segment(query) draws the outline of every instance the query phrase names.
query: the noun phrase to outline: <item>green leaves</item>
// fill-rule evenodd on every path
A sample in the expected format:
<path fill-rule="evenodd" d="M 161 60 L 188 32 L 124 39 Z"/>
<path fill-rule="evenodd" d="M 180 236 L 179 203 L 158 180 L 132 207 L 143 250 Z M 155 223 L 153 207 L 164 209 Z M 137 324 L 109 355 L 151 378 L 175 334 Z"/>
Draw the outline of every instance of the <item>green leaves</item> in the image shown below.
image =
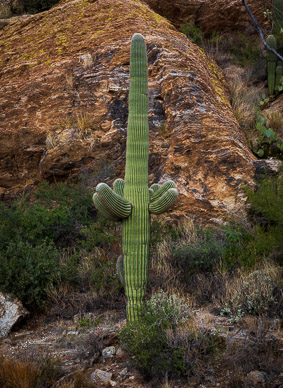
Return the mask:
<path fill-rule="evenodd" d="M 271 128 L 270 128 L 266 118 L 259 113 L 258 111 L 257 118 L 256 128 L 260 134 L 257 140 L 257 147 L 255 150 L 256 155 L 261 158 L 271 156 L 273 151 L 273 148 L 277 149 L 279 153 L 279 158 L 283 147 L 281 140 L 277 137 L 277 133 Z M 263 102 L 266 94 L 262 94 L 263 100 L 260 102 Z"/>

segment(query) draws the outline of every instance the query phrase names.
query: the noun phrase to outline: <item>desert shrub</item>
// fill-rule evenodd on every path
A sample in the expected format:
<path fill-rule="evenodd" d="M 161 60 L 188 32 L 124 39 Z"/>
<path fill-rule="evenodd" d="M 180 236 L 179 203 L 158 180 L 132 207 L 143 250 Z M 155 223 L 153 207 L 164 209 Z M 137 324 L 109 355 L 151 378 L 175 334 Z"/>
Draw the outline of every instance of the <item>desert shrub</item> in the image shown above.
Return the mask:
<path fill-rule="evenodd" d="M 202 32 L 201 29 L 194 25 L 194 24 L 186 22 L 181 26 L 180 31 L 184 34 L 194 43 L 200 46 L 202 46 L 203 45 L 204 37 Z"/>
<path fill-rule="evenodd" d="M 219 262 L 221 257 L 223 254 L 223 250 L 224 244 L 222 239 L 218 239 L 215 233 L 211 230 L 206 230 L 208 231 L 199 232 L 198 239 L 194 244 L 181 246 L 176 248 L 173 252 L 173 259 L 178 267 L 182 268 L 182 273 L 189 275 L 199 272 L 211 272 Z"/>
<path fill-rule="evenodd" d="M 169 374 L 180 374 L 184 368 L 183 359 L 183 353 L 181 349 L 169 349 L 166 339 L 166 331 L 170 328 L 176 328 L 176 324 L 188 318 L 189 314 L 185 304 L 175 296 L 170 296 L 162 292 L 155 295 L 147 302 L 141 318 L 135 322 L 129 322 L 121 331 L 120 338 L 122 345 L 134 358 L 134 365 L 148 378 Z"/>
<path fill-rule="evenodd" d="M 172 246 L 171 265 L 180 270 L 180 275 L 184 282 L 189 282 L 191 275 L 199 273 L 205 273 L 212 272 L 219 268 L 230 271 L 240 267 L 251 268 L 262 262 L 269 257 L 280 262 L 283 256 L 283 180 L 282 172 L 276 176 L 263 178 L 255 191 L 248 189 L 246 191 L 251 213 L 254 217 L 252 226 L 232 224 L 222 228 L 207 229 L 209 230 L 198 229 L 197 236 L 194 241 L 187 243 L 186 240 L 172 241 Z"/>
<path fill-rule="evenodd" d="M 244 34 L 242 33 L 239 33 L 231 35 L 230 47 L 230 51 L 232 55 L 234 62 L 243 66 L 251 66 L 255 64 L 258 60 L 260 56 L 260 46 L 257 39 L 252 39 Z"/>
<path fill-rule="evenodd" d="M 251 211 L 260 216 L 270 225 L 277 225 L 283 228 L 283 174 L 282 171 L 279 175 L 271 177 L 265 176 L 257 187 L 255 191 L 247 190 L 248 200 L 251 207 Z"/>
<path fill-rule="evenodd" d="M 11 241 L 27 241 L 33 245 L 39 244 L 43 241 L 53 242 L 58 247 L 69 246 L 82 236 L 81 232 L 83 227 L 90 224 L 95 213 L 92 211 L 91 196 L 90 192 L 86 190 L 82 190 L 80 186 L 69 186 L 63 183 L 58 184 L 54 186 L 43 183 L 39 188 L 37 192 L 27 197 L 23 197 L 9 206 L 3 203 L 0 204 L 0 251 L 6 248 Z"/>
<path fill-rule="evenodd" d="M 283 232 L 283 176 L 282 171 L 275 176 L 263 176 L 255 191 L 250 190 L 246 190 L 251 213 L 255 217 L 254 221 L 261 226 L 256 225 L 257 235 L 256 246 L 260 249 L 265 249 L 272 258 L 282 264 L 283 254 L 283 242 L 282 238 Z M 266 245 L 265 241 L 268 242 L 268 247 L 262 245 Z"/>
<path fill-rule="evenodd" d="M 237 321 L 247 314 L 258 315 L 267 314 L 271 314 L 280 309 L 279 303 L 282 303 L 282 296 L 279 290 L 280 278 L 281 272 L 279 267 L 267 263 L 261 268 L 248 273 L 239 271 L 226 286 L 226 294 L 225 296 L 226 302 L 225 306 L 222 310 L 222 315 L 228 315 L 232 321 Z"/>
<path fill-rule="evenodd" d="M 59 253 L 52 243 L 43 242 L 41 245 L 33 246 L 26 242 L 21 241 L 18 243 L 11 243 L 6 251 L 0 254 L 0 290 L 10 293 L 14 296 L 19 298 L 27 307 L 34 308 L 42 308 L 47 296 L 47 292 L 54 284 L 58 283 L 60 278 L 58 268 Z"/>
<path fill-rule="evenodd" d="M 18 199 L 10 204 L 0 203 L 0 289 L 20 298 L 25 305 L 30 308 L 38 308 L 43 307 L 50 290 L 54 286 L 64 283 L 79 288 L 84 292 L 91 289 L 103 294 L 111 293 L 119 287 L 116 278 L 115 260 L 119 253 L 119 249 L 115 245 L 116 239 L 112 226 L 98 220 L 91 201 L 91 193 L 79 184 L 69 186 L 63 183 L 52 185 L 45 183 L 40 186 L 36 192 Z"/>
<path fill-rule="evenodd" d="M 133 357 L 134 364 L 147 378 L 160 377 L 167 375 L 186 375 L 193 373 L 192 368 L 194 363 L 198 364 L 197 354 L 201 358 L 208 350 L 213 348 L 213 336 L 206 332 L 188 326 L 184 326 L 188 320 L 192 319 L 187 305 L 185 301 L 175 295 L 169 295 L 163 292 L 156 294 L 147 302 L 142 315 L 138 322 L 130 322 L 121 330 L 120 339 L 123 346 Z"/>

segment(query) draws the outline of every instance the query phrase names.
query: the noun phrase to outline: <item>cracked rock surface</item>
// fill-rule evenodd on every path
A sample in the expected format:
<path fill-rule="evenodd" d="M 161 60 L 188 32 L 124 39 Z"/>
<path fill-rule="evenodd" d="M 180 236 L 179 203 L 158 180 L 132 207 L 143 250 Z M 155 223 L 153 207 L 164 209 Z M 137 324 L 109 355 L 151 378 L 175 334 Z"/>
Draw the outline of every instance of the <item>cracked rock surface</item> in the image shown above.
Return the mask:
<path fill-rule="evenodd" d="M 132 0 L 69 1 L 65 0 L 48 11 L 13 22 L 0 31 L 1 62 L 0 129 L 0 194 L 2 198 L 8 198 L 28 187 L 32 187 L 44 179 L 61 179 L 82 174 L 90 177 L 93 185 L 103 180 L 111 184 L 114 178 L 124 177 L 125 155 L 128 109 L 130 41 L 133 34 L 138 31 L 143 34 L 147 44 L 149 80 L 149 124 L 150 130 L 149 183 L 158 182 L 161 178 L 175 180 L 180 195 L 173 212 L 176 216 L 189 214 L 203 220 L 217 220 L 231 215 L 244 216 L 243 205 L 246 197 L 240 187 L 253 184 L 254 174 L 254 157 L 249 150 L 244 136 L 232 112 L 227 86 L 220 69 L 199 47 L 193 44 L 165 19 L 150 9 L 146 4 Z"/>

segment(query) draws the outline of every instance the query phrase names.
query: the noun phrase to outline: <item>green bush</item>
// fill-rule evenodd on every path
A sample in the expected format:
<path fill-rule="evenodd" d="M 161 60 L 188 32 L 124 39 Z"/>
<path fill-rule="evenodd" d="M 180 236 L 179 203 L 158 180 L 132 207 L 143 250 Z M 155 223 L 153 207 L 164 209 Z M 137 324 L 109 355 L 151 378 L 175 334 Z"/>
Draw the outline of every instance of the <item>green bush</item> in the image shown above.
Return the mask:
<path fill-rule="evenodd" d="M 251 211 L 263 217 L 266 222 L 270 225 L 275 225 L 283 228 L 283 173 L 281 173 L 275 177 L 264 177 L 264 178 L 255 191 L 247 190 L 248 200 L 251 206 Z"/>
<path fill-rule="evenodd" d="M 260 57 L 260 46 L 256 39 L 252 39 L 241 33 L 232 36 L 232 41 L 230 47 L 230 51 L 232 55 L 235 62 L 243 66 L 252 66 L 256 64 Z"/>
<path fill-rule="evenodd" d="M 175 265 L 182 270 L 182 276 L 187 276 L 191 275 L 195 273 L 204 272 L 211 272 L 220 261 L 223 254 L 224 246 L 224 242 L 222 238 L 211 230 L 206 230 L 198 233 L 198 237 L 197 241 L 193 244 L 177 247 L 174 249 L 172 258 Z"/>
<path fill-rule="evenodd" d="M 130 322 L 121 330 L 120 337 L 121 344 L 133 357 L 133 363 L 143 374 L 147 378 L 161 378 L 164 376 L 184 376 L 195 373 L 201 360 L 216 347 L 215 336 L 205 330 L 199 328 L 194 324 L 188 307 L 184 300 L 174 295 L 169 295 L 161 291 L 160 293 L 153 295 L 151 299 L 147 302 L 142 317 L 136 322 Z"/>
<path fill-rule="evenodd" d="M 181 26 L 180 31 L 184 34 L 194 43 L 202 47 L 204 40 L 203 34 L 200 28 L 191 23 L 185 23 Z"/>
<path fill-rule="evenodd" d="M 83 237 L 81 233 L 83 226 L 88 225 L 93 221 L 94 212 L 91 212 L 91 195 L 89 191 L 82 190 L 80 186 L 68 186 L 62 183 L 54 186 L 43 183 L 39 188 L 37 193 L 31 195 L 30 198 L 26 197 L 12 203 L 10 207 L 2 203 L 0 205 L 0 251 L 6 248 L 11 241 L 27 241 L 33 245 L 39 244 L 43 241 L 53 242 L 58 247 L 65 247 L 75 243 L 77 239 Z"/>
<path fill-rule="evenodd" d="M 44 307 L 44 302 L 47 296 L 47 292 L 60 280 L 60 270 L 58 266 L 59 253 L 52 243 L 43 242 L 41 245 L 33 246 L 27 242 L 21 241 L 17 243 L 10 243 L 6 251 L 0 253 L 0 289 L 5 292 L 11 293 L 13 296 L 17 297 L 28 307 L 33 309 Z"/>
<path fill-rule="evenodd" d="M 173 242 L 173 253 L 171 259 L 171 264 L 180 270 L 181 275 L 183 282 L 189 282 L 191 274 L 210 272 L 220 268 L 230 271 L 240 267 L 251 268 L 257 264 L 262 262 L 269 257 L 281 263 L 283 256 L 283 177 L 282 173 L 274 177 L 265 177 L 258 185 L 256 191 L 246 190 L 250 211 L 254 215 L 253 226 L 236 225 L 232 225 L 222 228 L 204 230 L 198 229 L 197 238 L 194 242 L 189 244 L 177 241 Z"/>
<path fill-rule="evenodd" d="M 139 321 L 127 323 L 127 326 L 122 329 L 120 335 L 121 344 L 134 358 L 134 365 L 143 373 L 146 378 L 150 378 L 167 374 L 182 374 L 184 366 L 183 359 L 183 353 L 182 349 L 170 349 L 167 344 L 166 337 L 166 330 L 172 328 L 176 328 L 176 324 L 188 318 L 189 314 L 187 307 L 182 301 L 177 299 L 176 296 L 170 296 L 161 292 L 153 296 L 147 303 L 142 316 Z"/>
<path fill-rule="evenodd" d="M 91 193 L 78 185 L 69 186 L 63 183 L 52 185 L 45 183 L 40 185 L 36 193 L 32 193 L 17 200 L 8 205 L 0 202 L 0 290 L 11 293 L 21 299 L 28 308 L 39 308 L 44 305 L 49 290 L 57 284 L 66 283 L 80 287 L 84 290 L 88 287 L 104 294 L 108 289 L 110 293 L 119 286 L 115 274 L 115 256 L 112 251 L 112 247 L 116 241 L 110 227 L 106 228 L 104 224 L 97 221 L 95 212 L 92 206 Z M 98 249 L 106 254 L 96 254 Z M 81 286 L 86 277 L 86 285 Z"/>
<path fill-rule="evenodd" d="M 228 315 L 231 321 L 235 322 L 247 314 L 256 315 L 261 315 L 266 314 L 271 315 L 279 309 L 280 309 L 280 302 L 282 303 L 280 292 L 275 292 L 279 288 L 281 276 L 281 272 L 280 268 L 272 264 L 266 263 L 263 267 L 249 273 L 237 273 L 227 288 L 226 293 L 226 297 L 227 301 L 221 313 L 223 315 Z"/>

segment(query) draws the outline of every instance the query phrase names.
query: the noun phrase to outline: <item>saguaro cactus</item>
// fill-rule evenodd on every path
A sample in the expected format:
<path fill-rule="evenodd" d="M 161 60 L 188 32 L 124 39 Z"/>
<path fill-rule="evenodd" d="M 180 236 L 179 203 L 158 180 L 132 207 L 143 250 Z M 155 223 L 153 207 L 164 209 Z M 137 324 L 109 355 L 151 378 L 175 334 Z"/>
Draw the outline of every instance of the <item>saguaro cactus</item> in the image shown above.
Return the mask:
<path fill-rule="evenodd" d="M 275 83 L 276 71 L 276 63 L 277 59 L 275 55 L 271 52 L 267 51 L 267 63 L 268 83 L 268 90 L 270 95 L 274 94 Z M 277 47 L 276 39 L 273 35 L 269 35 L 267 39 L 267 44 L 276 51 Z"/>
<path fill-rule="evenodd" d="M 272 35 L 268 36 L 266 41 L 269 46 L 275 50 L 277 50 L 282 56 L 283 50 L 283 0 L 273 0 L 273 26 Z M 281 83 L 281 77 L 279 78 L 280 69 L 276 70 L 278 66 L 282 66 L 282 64 L 272 52 L 268 51 L 267 52 L 266 58 L 267 62 L 268 84 L 269 95 L 273 95 L 275 91 L 278 91 Z"/>
<path fill-rule="evenodd" d="M 148 151 L 149 147 L 148 136 L 148 98 L 147 75 L 147 62 L 145 42 L 142 34 L 134 34 L 131 45 L 129 111 L 126 156 L 125 182 L 121 179 L 115 180 L 112 191 L 105 183 L 100 183 L 96 188 L 96 192 L 93 197 L 93 201 L 98 211 L 108 218 L 115 221 L 122 220 L 122 248 L 123 256 L 119 258 L 117 267 L 119 275 L 123 277 L 123 282 L 127 299 L 127 320 L 132 321 L 138 319 L 145 295 L 148 275 L 148 265 L 150 230 L 150 213 L 159 214 L 168 209 L 174 202 L 178 195 L 175 185 L 172 181 L 165 182 L 163 185 L 155 184 L 148 188 Z"/>

